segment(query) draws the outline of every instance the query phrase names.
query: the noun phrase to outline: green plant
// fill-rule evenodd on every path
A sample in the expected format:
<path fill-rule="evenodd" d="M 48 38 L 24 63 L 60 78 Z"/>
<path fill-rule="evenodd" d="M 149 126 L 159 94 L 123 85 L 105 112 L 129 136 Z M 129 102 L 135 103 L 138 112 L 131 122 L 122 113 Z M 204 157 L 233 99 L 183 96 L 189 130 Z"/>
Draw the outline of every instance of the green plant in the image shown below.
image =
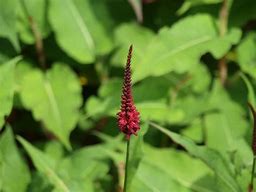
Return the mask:
<path fill-rule="evenodd" d="M 0 0 L 0 192 L 46 192 L 50 191 L 89 192 L 117 191 L 122 189 L 125 173 L 125 144 L 123 135 L 119 133 L 116 116 L 120 106 L 120 96 L 123 80 L 123 69 L 126 61 L 127 49 L 132 43 L 134 48 L 132 64 L 133 100 L 140 115 L 141 124 L 139 134 L 130 138 L 129 168 L 126 172 L 129 176 L 127 192 L 171 192 L 235 192 L 248 191 L 248 186 L 254 178 L 253 169 L 253 152 L 251 148 L 253 120 L 247 106 L 247 102 L 255 106 L 254 94 L 256 86 L 256 35 L 255 31 L 256 11 L 256 4 L 254 0 L 185 0 L 181 1 L 159 0 L 100 0 Z"/>

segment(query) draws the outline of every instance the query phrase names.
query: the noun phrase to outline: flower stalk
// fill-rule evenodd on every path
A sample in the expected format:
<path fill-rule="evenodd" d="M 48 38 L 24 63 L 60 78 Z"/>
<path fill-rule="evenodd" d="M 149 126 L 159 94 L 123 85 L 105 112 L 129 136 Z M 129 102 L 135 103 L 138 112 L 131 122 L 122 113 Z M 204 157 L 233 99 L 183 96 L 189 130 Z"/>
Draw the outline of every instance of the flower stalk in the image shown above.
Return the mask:
<path fill-rule="evenodd" d="M 255 169 L 256 161 L 256 114 L 255 110 L 251 104 L 249 102 L 248 104 L 250 109 L 253 116 L 254 123 L 253 124 L 253 130 L 252 145 L 251 145 L 253 153 L 253 162 L 251 174 L 251 180 L 248 188 L 248 192 L 253 192 L 253 188 L 254 188 L 253 184 L 254 178 Z"/>
<path fill-rule="evenodd" d="M 126 192 L 127 191 L 127 187 L 128 173 L 129 162 L 129 158 L 130 150 L 129 151 L 130 147 L 130 140 L 127 140 L 127 144 L 126 155 L 125 170 L 124 186 L 124 190 L 122 191 Z"/>
<path fill-rule="evenodd" d="M 130 139 L 131 135 L 137 135 L 137 134 L 140 129 L 139 123 L 140 121 L 139 117 L 139 113 L 136 108 L 134 104 L 132 93 L 131 74 L 131 60 L 133 48 L 133 46 L 131 45 L 128 53 L 126 65 L 124 73 L 124 80 L 122 89 L 121 104 L 121 108 L 119 112 L 117 113 L 118 125 L 120 131 L 124 133 L 126 137 L 127 145 L 126 153 L 125 172 L 124 184 L 123 191 L 127 192 L 128 186 L 127 187 L 128 180 L 129 174 L 128 176 L 129 165 L 130 143 Z"/>

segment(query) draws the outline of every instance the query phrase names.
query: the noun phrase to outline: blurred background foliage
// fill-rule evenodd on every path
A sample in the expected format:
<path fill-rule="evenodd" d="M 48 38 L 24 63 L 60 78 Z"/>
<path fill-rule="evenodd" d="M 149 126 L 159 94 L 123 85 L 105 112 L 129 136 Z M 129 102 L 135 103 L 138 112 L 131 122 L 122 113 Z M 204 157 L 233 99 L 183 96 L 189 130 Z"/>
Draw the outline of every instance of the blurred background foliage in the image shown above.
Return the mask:
<path fill-rule="evenodd" d="M 134 101 L 141 115 L 141 130 L 138 137 L 132 137 L 129 176 L 129 192 L 238 192 L 247 191 L 252 163 L 252 152 L 250 148 L 252 128 L 252 119 L 248 112 L 247 101 L 255 105 L 254 91 L 256 84 L 256 2 L 252 0 L 0 0 L 0 188 L 1 192 L 84 192 L 123 191 L 125 148 L 123 136 L 118 130 L 115 116 L 119 108 L 123 73 L 128 47 L 133 43 L 134 51 L 132 60 Z"/>

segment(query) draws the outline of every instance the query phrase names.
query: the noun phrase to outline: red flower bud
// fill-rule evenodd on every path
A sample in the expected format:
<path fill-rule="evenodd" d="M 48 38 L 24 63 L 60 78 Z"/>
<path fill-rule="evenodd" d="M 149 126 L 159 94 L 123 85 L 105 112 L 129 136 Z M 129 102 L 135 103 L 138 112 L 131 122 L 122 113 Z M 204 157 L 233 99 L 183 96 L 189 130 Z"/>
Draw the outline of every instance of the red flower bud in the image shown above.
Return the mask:
<path fill-rule="evenodd" d="M 121 107 L 120 112 L 117 113 L 118 122 L 119 130 L 125 134 L 126 134 L 126 138 L 129 139 L 132 134 L 137 135 L 138 130 L 140 129 L 139 122 L 139 113 L 136 108 L 133 101 L 132 91 L 131 78 L 131 68 L 130 66 L 132 54 L 132 50 L 133 48 L 131 44 L 127 58 L 127 61 L 124 73 L 124 80 L 122 90 L 121 103 Z"/>

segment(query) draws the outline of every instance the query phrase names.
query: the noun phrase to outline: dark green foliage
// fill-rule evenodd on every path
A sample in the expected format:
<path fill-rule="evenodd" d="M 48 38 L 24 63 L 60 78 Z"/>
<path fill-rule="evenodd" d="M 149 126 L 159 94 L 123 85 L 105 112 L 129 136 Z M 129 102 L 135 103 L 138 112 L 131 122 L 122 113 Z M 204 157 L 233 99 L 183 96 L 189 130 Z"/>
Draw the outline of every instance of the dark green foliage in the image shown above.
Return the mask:
<path fill-rule="evenodd" d="M 116 116 L 120 106 L 123 71 L 129 46 L 133 43 L 132 72 L 133 91 L 134 102 L 141 116 L 141 129 L 138 136 L 131 136 L 130 165 L 128 183 L 128 192 L 238 192 L 247 191 L 250 181 L 253 156 L 251 145 L 253 121 L 247 105 L 248 100 L 255 109 L 256 67 L 256 2 L 252 0 L 186 0 L 180 1 L 166 0 L 0 0 L 0 192 L 118 192 L 123 188 L 125 153 L 125 142 L 117 127 Z"/>

